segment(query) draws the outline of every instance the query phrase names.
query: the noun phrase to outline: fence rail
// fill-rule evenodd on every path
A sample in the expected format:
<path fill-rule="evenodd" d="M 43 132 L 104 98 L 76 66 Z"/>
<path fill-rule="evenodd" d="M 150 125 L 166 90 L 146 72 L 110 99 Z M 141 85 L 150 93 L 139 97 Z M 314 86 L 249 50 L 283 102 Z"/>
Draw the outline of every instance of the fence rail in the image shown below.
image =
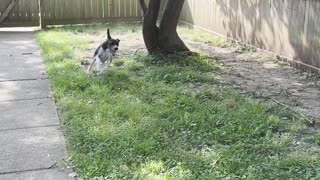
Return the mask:
<path fill-rule="evenodd" d="M 213 32 L 222 36 L 231 38 L 287 57 L 293 60 L 293 64 L 301 68 L 305 68 L 309 70 L 313 70 L 320 73 L 320 11 L 320 0 L 186 0 L 181 15 L 181 21 L 201 28 Z"/>

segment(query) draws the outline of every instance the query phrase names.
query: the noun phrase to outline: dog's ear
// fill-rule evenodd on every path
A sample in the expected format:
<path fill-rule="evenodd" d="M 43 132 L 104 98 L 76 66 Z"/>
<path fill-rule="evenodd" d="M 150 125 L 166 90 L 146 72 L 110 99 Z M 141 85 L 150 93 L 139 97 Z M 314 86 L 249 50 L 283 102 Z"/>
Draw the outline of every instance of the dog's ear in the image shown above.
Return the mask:
<path fill-rule="evenodd" d="M 109 41 L 111 39 L 112 39 L 110 34 L 110 30 L 108 29 L 107 31 Z"/>
<path fill-rule="evenodd" d="M 119 43 L 121 41 L 118 39 L 115 40 Z"/>

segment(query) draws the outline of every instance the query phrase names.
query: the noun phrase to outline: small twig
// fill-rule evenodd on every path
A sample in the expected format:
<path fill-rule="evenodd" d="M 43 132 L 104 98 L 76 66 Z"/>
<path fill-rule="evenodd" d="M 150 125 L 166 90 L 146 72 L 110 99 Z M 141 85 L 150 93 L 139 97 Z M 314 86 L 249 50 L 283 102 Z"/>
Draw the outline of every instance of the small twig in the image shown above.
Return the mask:
<path fill-rule="evenodd" d="M 217 60 L 217 57 L 215 56 L 203 55 L 205 56 L 201 56 L 201 57 L 209 59 Z"/>
<path fill-rule="evenodd" d="M 141 50 L 145 49 L 147 48 L 139 48 L 135 51 L 134 55 L 135 55 Z"/>
<path fill-rule="evenodd" d="M 22 53 L 22 55 L 32 55 L 34 53 Z"/>
<path fill-rule="evenodd" d="M 135 56 L 138 52 L 139 51 L 143 49 L 149 50 L 148 51 L 153 49 L 157 47 L 158 46 L 158 42 L 156 42 L 149 48 L 138 48 L 135 52 L 134 54 Z"/>
<path fill-rule="evenodd" d="M 315 122 L 314 120 L 310 120 L 307 116 L 298 111 L 295 110 L 289 106 L 280 102 L 276 100 L 271 98 L 272 101 L 280 105 L 285 107 L 287 109 L 293 112 L 297 113 L 303 118 L 313 127 L 315 126 Z"/>
<path fill-rule="evenodd" d="M 189 56 L 194 55 L 199 55 L 199 53 L 190 51 L 181 51 L 176 53 L 180 55 L 185 55 Z"/>

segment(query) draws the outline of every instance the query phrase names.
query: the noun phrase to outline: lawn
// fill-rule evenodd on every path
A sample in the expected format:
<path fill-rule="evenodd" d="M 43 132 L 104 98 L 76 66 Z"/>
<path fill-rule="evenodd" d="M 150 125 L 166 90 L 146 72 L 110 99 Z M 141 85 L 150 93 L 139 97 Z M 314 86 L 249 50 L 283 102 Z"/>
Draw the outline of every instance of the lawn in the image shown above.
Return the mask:
<path fill-rule="evenodd" d="M 174 55 L 166 56 L 148 56 L 145 52 L 120 54 L 111 67 L 102 75 L 87 75 L 83 66 L 84 58 L 93 52 L 92 47 L 100 45 L 92 42 L 93 38 L 103 36 L 107 28 L 111 28 L 111 32 L 133 38 L 141 34 L 141 24 L 68 26 L 58 27 L 37 33 L 37 37 L 60 112 L 71 158 L 75 170 L 82 178 L 129 179 L 314 179 L 320 179 L 320 169 L 319 152 L 312 147 L 306 148 L 305 143 L 295 143 L 296 132 L 288 126 L 288 122 L 298 121 L 293 114 L 273 105 L 261 103 L 257 100 L 239 94 L 232 89 L 221 85 L 219 71 L 221 64 L 214 58 L 199 55 L 191 56 Z M 183 37 L 190 37 L 195 41 L 201 42 L 205 40 L 215 45 L 221 46 L 227 43 L 219 38 L 180 26 L 179 31 Z M 313 144 L 319 143 L 319 136 L 314 136 Z M 121 38 L 120 48 L 126 45 Z M 132 52 L 137 49 L 130 48 Z"/>

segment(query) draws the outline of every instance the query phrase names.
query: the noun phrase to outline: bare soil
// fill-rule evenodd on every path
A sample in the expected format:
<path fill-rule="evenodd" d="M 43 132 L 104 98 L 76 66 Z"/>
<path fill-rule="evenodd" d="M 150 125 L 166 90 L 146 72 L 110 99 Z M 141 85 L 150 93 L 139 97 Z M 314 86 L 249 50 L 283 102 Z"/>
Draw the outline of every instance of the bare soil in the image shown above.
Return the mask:
<path fill-rule="evenodd" d="M 217 57 L 218 61 L 223 64 L 222 69 L 224 80 L 224 82 L 245 93 L 267 98 L 283 105 L 287 105 L 291 109 L 308 117 L 308 119 L 320 122 L 320 79 L 315 75 L 311 73 L 303 72 L 291 67 L 287 62 L 279 61 L 273 54 L 250 48 L 230 46 L 226 48 L 216 47 L 204 44 L 205 45 L 192 42 L 188 42 L 189 46 L 206 51 L 211 56 Z"/>

